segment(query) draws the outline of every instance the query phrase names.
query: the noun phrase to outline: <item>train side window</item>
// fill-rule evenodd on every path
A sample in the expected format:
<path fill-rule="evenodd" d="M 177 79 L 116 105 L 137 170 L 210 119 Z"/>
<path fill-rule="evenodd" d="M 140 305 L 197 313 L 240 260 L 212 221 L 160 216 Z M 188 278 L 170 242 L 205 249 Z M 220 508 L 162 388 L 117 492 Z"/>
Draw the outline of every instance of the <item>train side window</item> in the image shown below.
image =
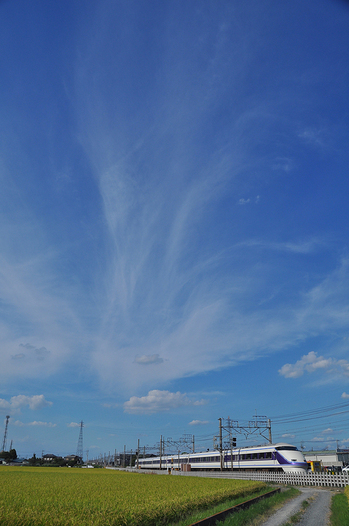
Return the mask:
<path fill-rule="evenodd" d="M 266 460 L 267 459 L 271 459 L 272 457 L 272 453 L 270 452 L 266 452 L 265 455 Z"/>

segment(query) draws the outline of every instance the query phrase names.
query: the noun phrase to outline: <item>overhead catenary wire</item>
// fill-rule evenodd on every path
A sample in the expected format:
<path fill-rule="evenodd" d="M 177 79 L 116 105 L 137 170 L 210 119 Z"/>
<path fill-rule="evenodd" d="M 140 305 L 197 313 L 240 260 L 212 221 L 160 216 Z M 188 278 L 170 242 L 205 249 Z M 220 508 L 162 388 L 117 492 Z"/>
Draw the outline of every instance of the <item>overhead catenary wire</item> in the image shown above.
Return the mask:
<path fill-rule="evenodd" d="M 314 419 L 322 418 L 344 414 L 349 412 L 349 402 L 344 402 L 346 403 L 337 404 L 300 412 L 296 413 L 274 416 L 271 417 L 273 424 L 281 424 L 290 423 L 307 420 Z"/>

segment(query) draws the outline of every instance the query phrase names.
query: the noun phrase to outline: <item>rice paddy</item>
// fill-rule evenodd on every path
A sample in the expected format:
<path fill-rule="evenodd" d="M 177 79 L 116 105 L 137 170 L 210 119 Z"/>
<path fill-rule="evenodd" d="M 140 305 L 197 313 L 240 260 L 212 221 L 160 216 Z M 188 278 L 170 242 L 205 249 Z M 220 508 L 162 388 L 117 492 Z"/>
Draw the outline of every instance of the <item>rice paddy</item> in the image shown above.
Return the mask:
<path fill-rule="evenodd" d="M 47 468 L 0 466 L 0 526 L 48 526 L 52 525 L 85 526 L 152 526 L 165 525 L 180 519 L 187 514 L 195 510 L 209 507 L 232 498 L 246 497 L 266 487 L 263 482 L 235 480 L 128 473 L 120 471 L 95 469 Z"/>

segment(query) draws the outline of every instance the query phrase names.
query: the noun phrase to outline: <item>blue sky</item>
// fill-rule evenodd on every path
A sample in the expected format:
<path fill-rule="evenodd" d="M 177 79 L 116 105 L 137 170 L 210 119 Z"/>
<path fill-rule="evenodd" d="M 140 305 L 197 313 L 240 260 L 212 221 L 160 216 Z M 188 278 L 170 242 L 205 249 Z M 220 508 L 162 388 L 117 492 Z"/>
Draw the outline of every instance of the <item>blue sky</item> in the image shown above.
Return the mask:
<path fill-rule="evenodd" d="M 349 5 L 341 0 L 256 1 L 91 1 L 30 2 L 8 0 L 0 3 L 1 81 L 0 86 L 1 129 L 0 138 L 0 416 L 11 415 L 8 436 L 20 455 L 76 453 L 80 420 L 84 421 L 84 447 L 90 458 L 111 451 L 155 444 L 161 438 L 195 434 L 198 447 L 210 447 L 221 417 L 246 422 L 256 414 L 271 417 L 273 438 L 312 448 L 349 445 L 346 411 L 349 406 L 349 333 L 348 160 Z M 283 418 L 293 413 L 295 423 Z"/>

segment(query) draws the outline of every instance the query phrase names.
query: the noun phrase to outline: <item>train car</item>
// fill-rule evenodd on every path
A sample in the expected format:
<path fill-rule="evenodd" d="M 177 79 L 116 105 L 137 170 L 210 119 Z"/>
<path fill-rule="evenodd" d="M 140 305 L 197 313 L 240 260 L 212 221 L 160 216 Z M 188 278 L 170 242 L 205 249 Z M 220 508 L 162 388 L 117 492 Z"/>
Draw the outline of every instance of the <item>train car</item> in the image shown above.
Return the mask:
<path fill-rule="evenodd" d="M 162 469 L 209 470 L 220 470 L 222 465 L 222 470 L 239 470 L 254 471 L 259 470 L 277 472 L 275 471 L 294 472 L 307 472 L 308 466 L 302 453 L 296 447 L 286 443 L 276 443 L 278 444 L 233 449 L 233 458 L 231 464 L 231 451 L 226 451 L 222 454 L 222 458 L 217 450 L 200 453 L 193 453 L 173 455 L 165 455 L 161 457 L 151 457 L 143 459 L 139 459 L 139 467 L 146 469 Z"/>

